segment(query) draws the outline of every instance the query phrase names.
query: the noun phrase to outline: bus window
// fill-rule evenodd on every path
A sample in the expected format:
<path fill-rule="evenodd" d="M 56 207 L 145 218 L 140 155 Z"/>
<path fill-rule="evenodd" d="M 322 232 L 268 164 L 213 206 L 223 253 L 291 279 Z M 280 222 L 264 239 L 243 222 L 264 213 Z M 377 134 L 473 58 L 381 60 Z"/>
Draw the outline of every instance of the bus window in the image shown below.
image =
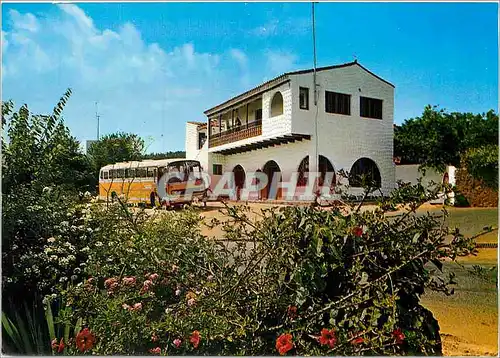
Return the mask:
<path fill-rule="evenodd" d="M 100 179 L 103 179 L 104 178 L 103 171 L 101 171 L 100 174 Z"/>
<path fill-rule="evenodd" d="M 147 168 L 147 177 L 150 178 L 154 178 L 156 175 L 155 176 L 156 168 L 150 167 L 151 168 Z"/>
<path fill-rule="evenodd" d="M 125 170 L 123 169 L 118 169 L 117 172 L 117 178 L 124 178 L 125 172 Z"/>
<path fill-rule="evenodd" d="M 136 171 L 137 174 L 136 174 L 138 178 L 143 178 L 147 177 L 147 172 L 146 168 L 138 168 Z"/>
<path fill-rule="evenodd" d="M 108 171 L 104 171 L 103 174 L 103 179 L 108 179 L 109 177 L 109 172 Z"/>
<path fill-rule="evenodd" d="M 129 169 L 128 170 L 128 178 L 135 178 L 135 169 L 133 168 Z"/>
<path fill-rule="evenodd" d="M 116 177 L 116 171 L 115 169 L 111 169 L 110 172 L 110 177 L 111 179 L 115 179 Z"/>

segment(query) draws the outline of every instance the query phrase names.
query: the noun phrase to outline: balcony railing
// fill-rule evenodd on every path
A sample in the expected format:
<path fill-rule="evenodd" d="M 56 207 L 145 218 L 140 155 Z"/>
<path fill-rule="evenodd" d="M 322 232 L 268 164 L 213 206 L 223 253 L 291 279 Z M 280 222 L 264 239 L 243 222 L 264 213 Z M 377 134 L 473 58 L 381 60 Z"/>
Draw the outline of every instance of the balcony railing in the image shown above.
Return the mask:
<path fill-rule="evenodd" d="M 214 147 L 229 143 L 230 143 L 257 136 L 262 134 L 262 120 L 258 120 L 246 124 L 234 127 L 221 133 L 212 134 L 210 135 L 209 144 L 210 147 Z"/>

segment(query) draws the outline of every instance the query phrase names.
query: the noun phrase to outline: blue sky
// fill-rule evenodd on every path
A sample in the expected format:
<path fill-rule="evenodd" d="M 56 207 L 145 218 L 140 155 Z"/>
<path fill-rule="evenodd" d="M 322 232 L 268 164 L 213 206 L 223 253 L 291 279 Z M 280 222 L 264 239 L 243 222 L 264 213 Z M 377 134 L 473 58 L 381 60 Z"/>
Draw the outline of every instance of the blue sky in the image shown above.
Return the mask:
<path fill-rule="evenodd" d="M 148 151 L 184 150 L 185 121 L 205 121 L 203 111 L 266 80 L 287 71 L 312 67 L 311 5 L 307 3 L 173 3 L 69 4 L 2 4 L 2 99 L 13 99 L 17 105 L 27 103 L 34 112 L 49 112 L 68 86 L 74 91 L 65 111 L 65 119 L 74 136 L 83 141 L 96 138 L 95 101 L 99 102 L 102 134 L 123 131 L 136 133 L 148 140 Z M 498 5 L 494 3 L 321 3 L 316 5 L 318 66 L 351 62 L 355 55 L 360 63 L 396 86 L 395 123 L 420 115 L 425 105 L 434 103 L 451 111 L 485 112 L 490 109 L 498 110 Z"/>

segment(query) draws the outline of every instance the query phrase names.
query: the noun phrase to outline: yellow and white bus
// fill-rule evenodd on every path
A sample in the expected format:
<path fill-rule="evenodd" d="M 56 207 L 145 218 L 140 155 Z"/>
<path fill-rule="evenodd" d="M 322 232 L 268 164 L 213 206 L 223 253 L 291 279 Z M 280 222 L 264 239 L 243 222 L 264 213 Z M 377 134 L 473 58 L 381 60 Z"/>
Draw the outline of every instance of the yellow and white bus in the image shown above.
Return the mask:
<path fill-rule="evenodd" d="M 176 158 L 170 159 L 135 161 L 118 163 L 107 165 L 101 168 L 99 175 L 99 200 L 110 201 L 116 196 L 127 203 L 138 204 L 148 204 L 155 206 L 162 204 L 167 206 L 188 203 L 195 199 L 202 200 L 206 197 L 207 189 L 203 179 L 202 169 L 199 161 Z M 165 191 L 157 190 L 161 177 L 166 173 L 170 174 L 165 184 Z M 159 195 L 164 191 L 167 195 L 167 200 L 163 202 Z"/>

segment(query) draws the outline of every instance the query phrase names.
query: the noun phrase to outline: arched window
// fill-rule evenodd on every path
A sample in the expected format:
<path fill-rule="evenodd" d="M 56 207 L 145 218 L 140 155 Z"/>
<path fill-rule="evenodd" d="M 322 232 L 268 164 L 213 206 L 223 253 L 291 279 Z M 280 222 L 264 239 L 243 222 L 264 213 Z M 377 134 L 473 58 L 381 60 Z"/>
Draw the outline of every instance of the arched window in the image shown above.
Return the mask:
<path fill-rule="evenodd" d="M 276 92 L 273 97 L 271 103 L 271 117 L 278 116 L 283 114 L 283 98 L 281 93 L 280 92 Z"/>
<path fill-rule="evenodd" d="M 368 186 L 374 188 L 381 188 L 381 176 L 378 168 L 375 162 L 368 158 L 359 158 L 353 165 L 349 173 L 349 185 L 353 187 L 357 187 Z"/>

